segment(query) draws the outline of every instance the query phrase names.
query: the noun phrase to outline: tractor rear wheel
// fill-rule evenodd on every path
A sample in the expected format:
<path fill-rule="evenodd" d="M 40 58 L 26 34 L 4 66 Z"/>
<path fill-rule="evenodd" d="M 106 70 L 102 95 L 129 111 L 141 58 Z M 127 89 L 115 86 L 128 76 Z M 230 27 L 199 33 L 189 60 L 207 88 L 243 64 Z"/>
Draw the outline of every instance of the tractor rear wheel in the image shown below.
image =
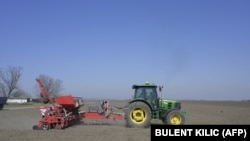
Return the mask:
<path fill-rule="evenodd" d="M 180 110 L 173 110 L 169 112 L 168 112 L 162 120 L 164 124 L 171 125 L 183 125 L 185 121 L 185 117 L 184 116 Z"/>
<path fill-rule="evenodd" d="M 126 127 L 130 127 L 134 128 L 138 127 L 139 128 L 148 128 L 150 126 L 151 118 L 151 111 L 148 105 L 142 102 L 134 102 L 130 104 L 129 104 L 125 111 L 125 117 Z"/>

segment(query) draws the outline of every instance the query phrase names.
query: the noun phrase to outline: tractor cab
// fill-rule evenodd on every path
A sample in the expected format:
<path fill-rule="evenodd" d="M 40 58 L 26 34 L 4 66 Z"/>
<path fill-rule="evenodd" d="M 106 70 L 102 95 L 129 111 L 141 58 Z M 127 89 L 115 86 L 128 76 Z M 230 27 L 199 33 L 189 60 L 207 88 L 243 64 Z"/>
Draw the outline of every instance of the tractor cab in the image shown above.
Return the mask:
<path fill-rule="evenodd" d="M 153 110 L 157 109 L 158 96 L 157 93 L 157 86 L 148 82 L 147 82 L 143 85 L 133 85 L 132 88 L 135 89 L 133 98 L 134 100 L 137 99 L 137 100 L 140 99 L 144 101 L 148 101 L 147 102 L 151 107 Z"/>

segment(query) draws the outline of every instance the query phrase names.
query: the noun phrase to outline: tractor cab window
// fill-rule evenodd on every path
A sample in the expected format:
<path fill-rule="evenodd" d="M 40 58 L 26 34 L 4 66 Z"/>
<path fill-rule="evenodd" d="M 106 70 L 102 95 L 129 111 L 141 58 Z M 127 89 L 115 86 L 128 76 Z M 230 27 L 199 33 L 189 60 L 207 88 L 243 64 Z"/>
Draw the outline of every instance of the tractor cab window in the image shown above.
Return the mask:
<path fill-rule="evenodd" d="M 134 98 L 143 98 L 144 100 L 145 96 L 145 88 L 137 88 L 136 90 L 135 88 L 135 93 Z"/>
<path fill-rule="evenodd" d="M 153 88 L 149 87 L 145 88 L 146 87 L 139 87 L 141 88 L 137 88 L 135 91 L 135 92 L 134 98 L 140 98 L 148 100 L 153 100 L 157 99 L 156 89 L 152 87 Z"/>
<path fill-rule="evenodd" d="M 157 98 L 156 94 L 155 89 L 151 88 L 147 88 L 149 89 L 146 89 L 146 99 L 151 100 L 155 100 Z"/>

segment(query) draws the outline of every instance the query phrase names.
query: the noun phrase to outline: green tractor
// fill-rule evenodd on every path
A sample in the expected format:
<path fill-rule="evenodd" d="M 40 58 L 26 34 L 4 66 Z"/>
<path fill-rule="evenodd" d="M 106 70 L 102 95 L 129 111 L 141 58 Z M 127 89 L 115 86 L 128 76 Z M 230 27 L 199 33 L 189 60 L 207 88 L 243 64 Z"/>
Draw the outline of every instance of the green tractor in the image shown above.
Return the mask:
<path fill-rule="evenodd" d="M 146 82 L 145 84 L 141 85 L 134 85 L 131 87 L 135 90 L 133 98 L 129 101 L 125 109 L 124 107 L 125 117 L 125 123 L 127 127 L 132 127 L 146 128 L 150 127 L 152 118 L 153 119 L 160 120 L 164 123 L 162 124 L 173 125 L 180 125 L 184 124 L 185 120 L 185 113 L 181 111 L 181 102 L 176 100 L 164 99 L 163 99 L 158 96 L 157 90 L 158 88 L 161 93 L 163 87 L 161 86 L 157 86 L 157 85 Z"/>

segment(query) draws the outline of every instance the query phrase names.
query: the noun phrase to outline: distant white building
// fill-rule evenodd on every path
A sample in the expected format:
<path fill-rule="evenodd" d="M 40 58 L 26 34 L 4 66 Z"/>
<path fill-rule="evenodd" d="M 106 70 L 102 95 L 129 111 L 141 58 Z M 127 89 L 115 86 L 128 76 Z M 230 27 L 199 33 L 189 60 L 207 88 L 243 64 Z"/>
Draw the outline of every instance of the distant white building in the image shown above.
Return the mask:
<path fill-rule="evenodd" d="M 29 98 L 8 98 L 6 103 L 9 104 L 22 104 L 30 102 L 32 100 Z"/>

